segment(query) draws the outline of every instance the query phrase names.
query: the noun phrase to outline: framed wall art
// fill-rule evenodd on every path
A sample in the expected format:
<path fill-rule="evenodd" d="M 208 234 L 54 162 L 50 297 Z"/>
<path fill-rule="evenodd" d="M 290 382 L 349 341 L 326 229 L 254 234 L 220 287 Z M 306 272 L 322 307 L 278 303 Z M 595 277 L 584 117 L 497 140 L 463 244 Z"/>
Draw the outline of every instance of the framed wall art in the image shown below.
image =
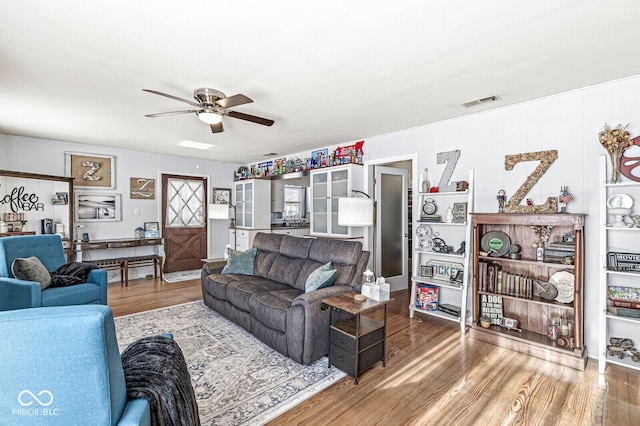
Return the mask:
<path fill-rule="evenodd" d="M 227 188 L 212 188 L 212 204 L 224 204 L 231 203 L 231 189 Z"/>
<path fill-rule="evenodd" d="M 467 210 L 468 202 L 460 202 L 458 203 L 454 203 L 452 208 L 453 218 L 453 223 L 465 223 L 467 219 Z"/>
<path fill-rule="evenodd" d="M 155 179 L 147 178 L 140 178 L 130 177 L 130 199 L 140 199 L 155 200 Z"/>
<path fill-rule="evenodd" d="M 69 152 L 65 152 L 65 162 L 66 176 L 74 178 L 74 188 L 97 189 L 115 189 L 115 156 Z"/>
<path fill-rule="evenodd" d="M 98 222 L 121 221 L 121 194 L 104 194 L 79 192 L 74 194 L 75 198 L 75 222 Z"/>
<path fill-rule="evenodd" d="M 421 266 L 421 276 L 430 278 L 433 277 L 433 267 L 431 266 Z"/>

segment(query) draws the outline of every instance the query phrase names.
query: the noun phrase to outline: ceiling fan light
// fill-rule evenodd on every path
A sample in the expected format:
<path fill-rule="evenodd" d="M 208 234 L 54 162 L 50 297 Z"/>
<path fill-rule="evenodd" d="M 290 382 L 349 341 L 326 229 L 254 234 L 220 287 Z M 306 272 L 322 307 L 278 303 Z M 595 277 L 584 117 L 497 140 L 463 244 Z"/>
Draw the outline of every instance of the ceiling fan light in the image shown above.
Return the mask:
<path fill-rule="evenodd" d="M 221 122 L 223 117 L 220 114 L 212 112 L 202 112 L 198 113 L 198 118 L 203 122 L 209 124 L 217 124 Z"/>

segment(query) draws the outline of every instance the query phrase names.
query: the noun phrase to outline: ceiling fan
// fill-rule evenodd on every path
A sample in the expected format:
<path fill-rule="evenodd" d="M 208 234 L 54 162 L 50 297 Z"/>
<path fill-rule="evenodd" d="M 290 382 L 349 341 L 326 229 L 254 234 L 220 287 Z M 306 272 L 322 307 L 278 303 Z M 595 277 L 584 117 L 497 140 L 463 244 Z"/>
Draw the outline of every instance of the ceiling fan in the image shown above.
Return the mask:
<path fill-rule="evenodd" d="M 208 88 L 200 88 L 193 91 L 196 102 L 181 98 L 154 90 L 146 89 L 142 89 L 143 91 L 166 97 L 189 104 L 198 108 L 195 109 L 165 112 L 144 115 L 151 118 L 191 113 L 196 113 L 199 119 L 205 123 L 209 124 L 213 133 L 218 133 L 224 131 L 222 120 L 224 116 L 235 118 L 267 126 L 274 125 L 273 120 L 226 109 L 228 108 L 253 102 L 253 100 L 242 94 L 238 94 L 228 97 L 223 93 L 217 90 Z"/>

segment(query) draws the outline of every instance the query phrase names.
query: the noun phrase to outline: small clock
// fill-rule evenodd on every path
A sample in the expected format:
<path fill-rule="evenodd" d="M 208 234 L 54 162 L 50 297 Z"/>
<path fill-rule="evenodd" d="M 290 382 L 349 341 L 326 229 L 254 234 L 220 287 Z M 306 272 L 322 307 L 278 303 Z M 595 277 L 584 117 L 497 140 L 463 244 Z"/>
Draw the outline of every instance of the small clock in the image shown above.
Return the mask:
<path fill-rule="evenodd" d="M 424 203 L 422 209 L 424 214 L 431 215 L 432 215 L 436 212 L 437 208 L 437 207 L 433 199 L 429 198 L 424 201 Z"/>

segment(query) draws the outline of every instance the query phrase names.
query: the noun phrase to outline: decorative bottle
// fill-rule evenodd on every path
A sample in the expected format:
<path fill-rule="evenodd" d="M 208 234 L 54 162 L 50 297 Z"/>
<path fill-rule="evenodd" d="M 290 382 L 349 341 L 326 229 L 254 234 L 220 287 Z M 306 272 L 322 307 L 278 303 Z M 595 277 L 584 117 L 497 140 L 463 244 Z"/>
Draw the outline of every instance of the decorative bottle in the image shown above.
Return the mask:
<path fill-rule="evenodd" d="M 425 168 L 422 182 L 422 192 L 427 193 L 429 192 L 430 188 L 430 181 L 429 177 L 428 168 Z"/>

